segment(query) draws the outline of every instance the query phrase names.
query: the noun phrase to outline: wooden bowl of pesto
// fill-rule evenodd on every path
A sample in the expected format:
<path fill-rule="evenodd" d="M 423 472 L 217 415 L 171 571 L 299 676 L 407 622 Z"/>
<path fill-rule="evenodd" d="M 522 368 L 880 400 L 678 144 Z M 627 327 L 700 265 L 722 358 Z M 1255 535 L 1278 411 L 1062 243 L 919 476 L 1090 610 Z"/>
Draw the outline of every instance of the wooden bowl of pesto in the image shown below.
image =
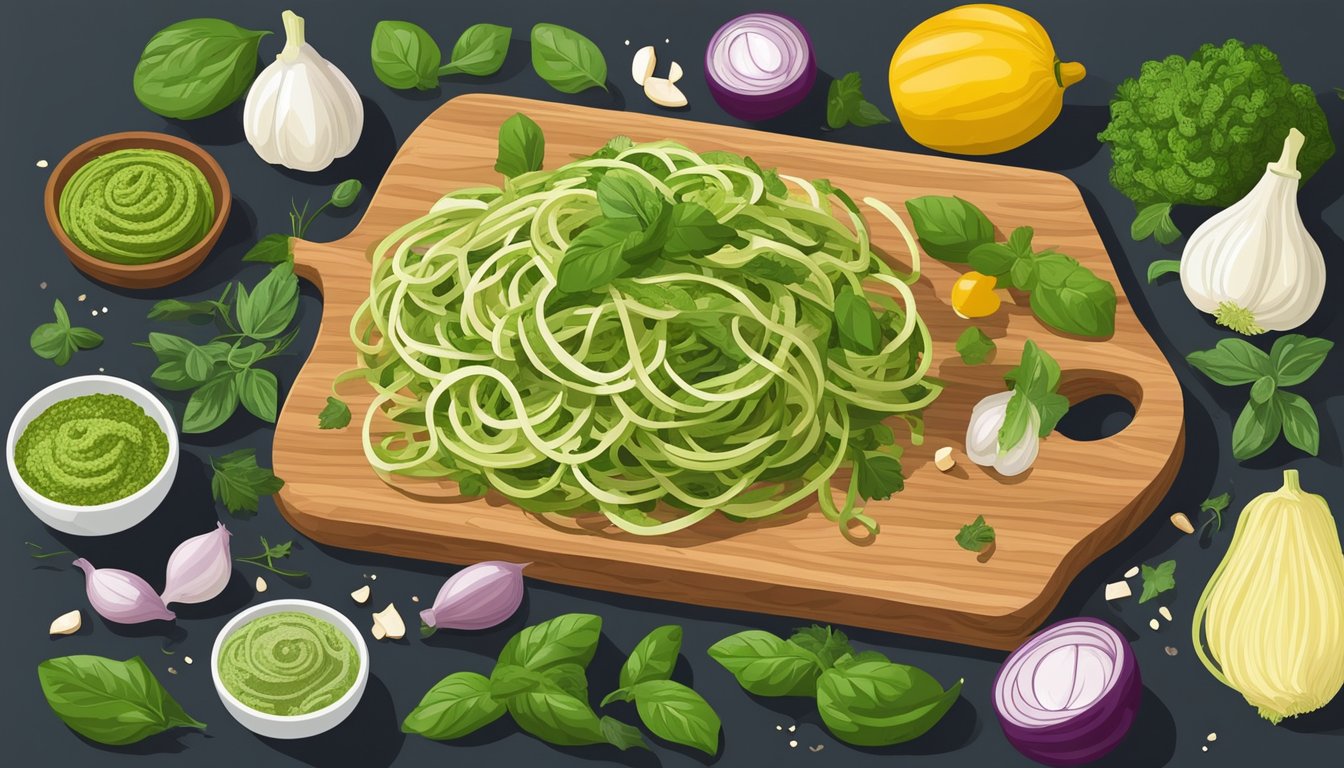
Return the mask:
<path fill-rule="evenodd" d="M 106 284 L 135 289 L 155 288 L 176 282 L 196 269 L 216 244 L 231 210 L 231 191 L 223 170 L 210 154 L 190 141 L 157 132 L 123 132 L 94 138 L 69 152 L 54 169 L 46 185 L 44 206 L 48 225 L 74 265 L 88 276 Z"/>

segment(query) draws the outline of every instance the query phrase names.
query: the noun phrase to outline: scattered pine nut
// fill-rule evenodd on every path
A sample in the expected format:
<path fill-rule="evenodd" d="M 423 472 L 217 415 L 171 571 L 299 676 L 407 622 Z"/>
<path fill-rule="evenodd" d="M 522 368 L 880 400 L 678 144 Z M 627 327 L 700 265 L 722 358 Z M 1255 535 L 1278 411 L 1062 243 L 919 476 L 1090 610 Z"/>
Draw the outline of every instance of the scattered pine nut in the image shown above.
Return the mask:
<path fill-rule="evenodd" d="M 1139 566 L 1133 566 L 1123 574 L 1126 579 L 1136 577 L 1140 572 Z"/>
<path fill-rule="evenodd" d="M 97 317 L 99 313 L 96 309 L 91 311 L 91 316 L 96 317 Z"/>
<path fill-rule="evenodd" d="M 1164 650 L 1168 656 L 1176 656 L 1178 652 L 1177 648 L 1170 646 L 1166 646 Z"/>
<path fill-rule="evenodd" d="M 375 580 L 377 579 L 377 575 L 375 574 L 370 574 L 370 580 Z"/>
<path fill-rule="evenodd" d="M 1192 534 L 1195 530 L 1189 518 L 1183 513 L 1178 512 L 1170 516 L 1170 520 L 1174 527 L 1186 534 Z"/>
<path fill-rule="evenodd" d="M 1203 752 L 1208 752 L 1208 746 L 1206 745 L 1201 747 Z"/>
<path fill-rule="evenodd" d="M 78 302 L 83 302 L 87 299 L 87 295 L 85 294 L 80 294 L 77 298 Z"/>
<path fill-rule="evenodd" d="M 810 752 L 821 752 L 824 748 L 824 744 L 817 744 L 817 745 L 809 747 Z"/>
<path fill-rule="evenodd" d="M 103 314 L 107 314 L 109 310 L 106 306 L 105 306 L 100 309 Z"/>
<path fill-rule="evenodd" d="M 45 290 L 48 286 L 48 282 L 44 281 L 40 283 L 40 289 Z"/>
<path fill-rule="evenodd" d="M 934 461 L 935 467 L 942 472 L 946 472 L 951 470 L 955 466 L 956 462 L 952 455 L 952 448 L 949 446 L 945 446 L 935 451 Z"/>
<path fill-rule="evenodd" d="M 783 730 L 783 726 L 781 725 L 776 725 L 776 729 L 777 731 L 781 731 Z"/>
<path fill-rule="evenodd" d="M 193 662 L 192 658 L 189 656 L 185 656 L 183 660 L 187 665 L 191 665 Z"/>
<path fill-rule="evenodd" d="M 1170 611 L 1166 606 L 1159 607 L 1159 613 L 1162 617 L 1168 621 L 1174 620 Z"/>
<path fill-rule="evenodd" d="M 419 601 L 419 597 L 414 595 L 410 598 L 413 603 L 418 603 Z"/>
<path fill-rule="evenodd" d="M 263 593 L 267 590 L 268 586 L 265 580 L 261 576 L 257 576 L 255 584 L 255 588 L 258 593 Z"/>
<path fill-rule="evenodd" d="M 1214 732 L 1210 732 L 1206 737 L 1207 741 L 1212 742 L 1216 741 L 1218 735 Z"/>
<path fill-rule="evenodd" d="M 79 610 L 72 610 L 58 617 L 51 622 L 49 629 L 49 635 L 70 635 L 79 631 L 82 625 L 82 617 Z"/>
<path fill-rule="evenodd" d="M 795 740 L 790 740 L 789 743 L 790 748 L 796 748 L 798 744 L 799 743 Z"/>
<path fill-rule="evenodd" d="M 1109 601 L 1126 598 L 1132 596 L 1132 591 L 1127 582 L 1122 581 L 1106 584 L 1105 591 L 1105 600 Z"/>
<path fill-rule="evenodd" d="M 177 671 L 175 667 L 174 667 L 169 666 L 167 670 L 169 674 L 176 675 Z"/>
<path fill-rule="evenodd" d="M 1150 628 L 1155 631 L 1159 629 L 1160 625 L 1157 619 L 1152 619 L 1149 623 Z"/>
<path fill-rule="evenodd" d="M 40 159 L 36 161 L 36 167 L 41 168 L 48 168 L 48 161 L 44 159 Z"/>

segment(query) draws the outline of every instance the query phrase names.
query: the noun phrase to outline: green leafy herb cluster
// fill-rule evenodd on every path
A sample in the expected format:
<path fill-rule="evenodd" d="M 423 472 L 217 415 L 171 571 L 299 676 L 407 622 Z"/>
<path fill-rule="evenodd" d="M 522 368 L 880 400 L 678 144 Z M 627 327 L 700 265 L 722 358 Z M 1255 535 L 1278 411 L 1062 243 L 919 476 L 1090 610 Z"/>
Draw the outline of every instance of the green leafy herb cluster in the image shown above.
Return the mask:
<path fill-rule="evenodd" d="M 980 329 L 973 326 L 967 328 L 959 337 L 955 346 L 956 350 L 964 363 L 968 365 L 978 365 L 984 363 L 997 349 L 995 342 Z"/>
<path fill-rule="evenodd" d="M 158 681 L 140 657 L 120 661 L 92 655 L 70 655 L 40 662 L 37 670 L 40 684 L 47 702 L 55 714 L 76 733 L 97 743 L 116 746 L 130 744 L 175 727 L 204 729 L 207 725 L 192 718 Z"/>
<path fill-rule="evenodd" d="M 850 72 L 838 79 L 832 80 L 828 90 L 826 120 L 829 128 L 838 129 L 850 124 L 860 127 L 889 123 L 890 119 L 873 104 L 865 99 L 862 93 L 862 81 L 859 72 Z"/>
<path fill-rule="evenodd" d="M 1023 439 L 1030 427 L 1033 409 L 1039 420 L 1038 436 L 1043 438 L 1048 436 L 1068 410 L 1069 404 L 1067 398 L 1057 393 L 1061 372 L 1059 364 L 1033 341 L 1029 340 L 1025 343 L 1019 365 L 1005 374 L 1005 381 L 1013 392 L 1005 412 L 1005 419 L 998 436 L 999 453 L 1006 453 Z"/>
<path fill-rule="evenodd" d="M 259 536 L 260 542 L 263 551 L 256 555 L 241 557 L 234 557 L 235 561 L 254 565 L 281 576 L 293 578 L 300 578 L 308 575 L 305 571 L 293 571 L 277 568 L 274 564 L 275 560 L 290 557 L 293 541 L 288 541 L 272 546 L 268 542 L 265 536 Z"/>
<path fill-rule="evenodd" d="M 1235 423 L 1232 437 L 1234 458 L 1240 461 L 1259 455 L 1269 448 L 1281 434 L 1295 447 L 1314 456 L 1319 450 L 1319 425 L 1316 414 L 1306 399 L 1283 388 L 1303 384 L 1320 368 L 1333 345 L 1333 341 L 1289 333 L 1277 339 L 1268 354 L 1246 341 L 1238 338 L 1222 339 L 1214 348 L 1191 353 L 1186 360 L 1216 383 L 1225 386 L 1251 385 L 1249 399 Z"/>
<path fill-rule="evenodd" d="M 362 189 L 362 183 L 357 179 L 347 179 L 334 187 L 329 199 L 310 214 L 308 212 L 309 203 L 306 201 L 303 209 L 299 209 L 292 200 L 289 216 L 291 228 L 290 235 L 274 233 L 262 237 L 243 257 L 244 261 L 275 264 L 289 262 L 293 259 L 292 238 L 303 238 L 315 218 L 328 207 L 343 209 L 352 206 Z"/>
<path fill-rule="evenodd" d="M 1206 528 L 1211 528 L 1211 533 L 1215 533 L 1221 530 L 1222 524 L 1222 513 L 1228 505 L 1231 499 L 1231 492 L 1225 492 L 1217 496 L 1206 499 L 1200 505 L 1201 511 L 1208 512 L 1210 516 L 1200 527 L 1199 531 L 1201 535 Z"/>
<path fill-rule="evenodd" d="M 53 308 L 55 321 L 39 325 L 30 335 L 30 345 L 35 354 L 44 359 L 53 360 L 59 367 L 67 364 L 77 350 L 90 350 L 103 344 L 103 337 L 95 331 L 84 327 L 72 326 L 66 309 L 60 300 L 55 300 Z"/>
<path fill-rule="evenodd" d="M 274 495 L 285 483 L 266 468 L 257 465 L 254 449 L 247 448 L 235 451 L 220 457 L 212 457 L 210 461 L 213 473 L 211 484 L 212 494 L 216 501 L 223 503 L 230 513 L 236 516 L 249 516 L 257 511 L 260 497 Z"/>
<path fill-rule="evenodd" d="M 506 643 L 489 678 L 473 672 L 454 672 L 432 687 L 402 723 L 402 730 L 437 740 L 462 738 L 507 714 L 525 731 L 547 743 L 563 746 L 610 744 L 622 750 L 646 746 L 638 729 L 609 716 L 599 717 L 590 704 L 586 670 L 600 640 L 601 618 L 590 614 L 566 614 L 522 630 Z M 602 705 L 617 700 L 634 701 L 641 718 L 654 734 L 672 742 L 693 746 L 713 755 L 717 750 L 719 719 L 710 706 L 694 691 L 669 679 L 680 650 L 681 628 L 669 625 L 652 631 L 635 649 L 621 671 L 620 688 L 607 696 Z"/>
<path fill-rule="evenodd" d="M 787 640 L 765 631 L 748 630 L 725 638 L 709 648 L 709 655 L 726 668 L 749 693 L 766 697 L 793 696 L 815 697 L 822 720 L 838 739 L 857 746 L 884 746 L 909 741 L 925 733 L 945 715 L 960 694 L 961 680 L 945 691 L 933 677 L 915 667 L 894 663 L 878 652 L 856 652 L 843 632 L 815 626 L 797 631 Z"/>
<path fill-rule="evenodd" d="M 1140 604 L 1144 603 L 1163 593 L 1175 588 L 1175 579 L 1176 561 L 1168 560 L 1155 567 L 1144 564 L 1141 568 L 1142 592 L 1139 600 Z"/>
<path fill-rule="evenodd" d="M 995 242 L 993 225 L 977 207 L 959 197 L 924 196 L 906 202 L 920 245 L 930 256 L 946 262 L 967 263 L 977 272 L 996 277 L 998 287 L 1015 289 L 1028 294 L 1032 311 L 1044 324 L 1061 332 L 1092 338 L 1108 338 L 1114 331 L 1116 296 L 1114 286 L 1072 258 L 1051 249 L 1037 252 L 1032 249 L 1034 230 L 1030 227 L 1017 227 L 1004 243 Z"/>
<path fill-rule="evenodd" d="M 218 112 L 241 98 L 248 90 L 256 74 L 257 56 L 260 39 L 271 32 L 245 29 L 224 20 L 213 18 L 196 18 L 175 23 L 159 31 L 151 38 L 141 55 L 133 76 L 133 89 L 138 100 L 151 111 L 169 118 L 196 119 Z"/>
<path fill-rule="evenodd" d="M 995 542 L 995 532 L 992 526 L 987 524 L 983 515 L 979 515 L 972 523 L 961 527 L 954 539 L 961 548 L 974 552 L 980 552 Z"/>
<path fill-rule="evenodd" d="M 403 21 L 381 21 L 376 25 L 371 45 L 371 60 L 376 76 L 391 88 L 429 90 L 435 88 L 441 76 L 460 74 L 487 76 L 495 74 L 501 67 L 509 49 L 511 28 L 491 24 L 476 24 L 465 30 L 454 46 L 449 63 L 441 65 L 441 51 L 431 35 L 419 25 Z M 588 38 L 570 29 L 555 24 L 539 23 L 531 30 L 531 57 L 534 71 L 555 89 L 564 93 L 576 93 L 594 87 L 606 89 L 607 64 L 599 48 Z"/>
<path fill-rule="evenodd" d="M 325 405 L 318 415 L 319 429 L 340 429 L 348 426 L 351 420 L 351 412 L 347 404 L 335 397 L 329 396 Z"/>
<path fill-rule="evenodd" d="M 173 299 L 158 301 L 147 315 L 152 320 L 182 321 L 199 324 L 213 322 L 221 333 L 205 344 L 197 344 L 184 337 L 156 332 L 150 333 L 147 341 L 136 344 L 152 350 L 160 363 L 150 377 L 157 386 L 170 391 L 190 391 L 181 426 L 184 433 L 206 433 L 220 426 L 241 406 L 258 418 L 274 423 L 278 406 L 278 381 L 275 374 L 260 365 L 282 353 L 293 341 L 299 329 L 288 330 L 297 312 L 299 288 L 291 263 L 280 263 L 249 291 L 240 283 L 227 285 L 218 299 L 189 302 Z"/>

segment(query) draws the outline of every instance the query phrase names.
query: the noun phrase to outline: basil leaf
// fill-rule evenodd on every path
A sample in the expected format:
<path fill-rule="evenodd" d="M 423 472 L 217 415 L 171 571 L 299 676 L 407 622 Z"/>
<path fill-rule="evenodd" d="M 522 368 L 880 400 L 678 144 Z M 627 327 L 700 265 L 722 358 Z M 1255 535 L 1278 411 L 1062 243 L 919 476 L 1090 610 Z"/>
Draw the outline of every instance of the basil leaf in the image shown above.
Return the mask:
<path fill-rule="evenodd" d="M 66 348 L 69 340 L 68 328 L 64 328 L 56 323 L 45 323 L 34 330 L 30 337 L 30 347 L 40 357 L 50 360 L 56 359 Z"/>
<path fill-rule="evenodd" d="M 342 429 L 349 425 L 351 418 L 351 412 L 347 404 L 337 398 L 329 396 L 326 404 L 318 416 L 319 429 Z"/>
<path fill-rule="evenodd" d="M 761 176 L 767 193 L 776 197 L 785 198 L 789 195 L 787 185 L 783 182 L 776 168 L 764 169 L 749 156 L 741 157 L 741 163 L 754 172 Z"/>
<path fill-rule="evenodd" d="M 839 129 L 851 123 L 859 127 L 891 122 L 877 107 L 863 99 L 861 75 L 857 72 L 850 72 L 832 81 L 828 90 L 826 120 L 830 129 Z"/>
<path fill-rule="evenodd" d="M 1282 431 L 1283 423 L 1281 409 L 1274 403 L 1258 404 L 1249 400 L 1234 425 L 1232 438 L 1234 458 L 1239 461 L 1245 460 L 1261 454 L 1275 442 Z"/>
<path fill-rule="evenodd" d="M 1036 289 L 1036 260 L 1031 258 L 1020 258 L 1012 263 L 1008 275 L 1008 285 L 1021 290 L 1030 292 Z"/>
<path fill-rule="evenodd" d="M 1175 588 L 1174 574 L 1176 567 L 1176 562 L 1172 559 L 1159 564 L 1156 568 L 1144 564 L 1141 569 L 1141 576 L 1143 587 L 1139 602 L 1144 603 L 1160 594 Z"/>
<path fill-rule="evenodd" d="M 904 484 L 902 465 L 898 459 L 888 454 L 872 451 L 858 452 L 854 462 L 854 471 L 858 474 L 857 483 L 857 491 L 860 497 L 869 500 L 880 500 L 889 499 L 893 494 L 903 490 Z"/>
<path fill-rule="evenodd" d="M 790 285 L 804 283 L 811 274 L 807 266 L 793 259 L 778 253 L 766 251 L 738 267 L 741 274 L 760 278 L 769 282 Z"/>
<path fill-rule="evenodd" d="M 510 697 L 506 704 L 508 711 L 521 729 L 546 742 L 561 746 L 575 746 L 591 744 L 607 743 L 607 737 L 603 729 L 601 722 L 588 703 L 566 693 L 555 691 L 535 691 Z"/>
<path fill-rule="evenodd" d="M 501 124 L 498 136 L 498 153 L 494 169 L 509 178 L 542 169 L 545 147 L 544 136 L 539 126 L 532 120 L 521 113 L 515 113 Z"/>
<path fill-rule="evenodd" d="M 964 363 L 968 365 L 977 365 L 985 362 L 992 353 L 996 351 L 996 343 L 977 327 L 968 327 L 959 337 L 955 346 L 956 350 Z"/>
<path fill-rule="evenodd" d="M 753 694 L 768 697 L 813 695 L 816 689 L 816 681 L 822 667 L 815 655 L 768 632 L 749 630 L 722 639 L 708 649 L 709 655 L 730 672 L 744 689 Z"/>
<path fill-rule="evenodd" d="M 133 76 L 133 88 L 137 99 L 149 110 L 165 117 L 184 119 L 196 119 L 218 112 L 244 95 L 255 77 L 259 41 L 270 32 L 245 29 L 220 19 L 198 18 L 179 22 L 162 29 L 151 38 L 141 55 Z"/>
<path fill-rule="evenodd" d="M 658 221 L 666 201 L 643 176 L 633 171 L 615 169 L 603 175 L 596 188 L 597 202 L 607 220 L 625 219 L 635 221 L 645 228 Z"/>
<path fill-rule="evenodd" d="M 822 666 L 828 668 L 835 665 L 840 658 L 853 655 L 854 650 L 845 633 L 829 626 L 825 627 L 814 625 L 810 627 L 797 629 L 789 638 L 789 642 L 816 655 Z"/>
<path fill-rule="evenodd" d="M 875 104 L 865 100 L 861 100 L 856 109 L 850 114 L 850 122 L 857 127 L 868 127 L 873 125 L 886 124 L 891 122 L 890 118 L 885 115 Z"/>
<path fill-rule="evenodd" d="M 850 195 L 843 190 L 835 186 L 827 179 L 816 179 L 812 181 L 814 188 L 823 196 L 834 196 L 852 213 L 858 217 L 860 214 L 860 210 Z"/>
<path fill-rule="evenodd" d="M 50 360 L 63 367 L 78 349 L 91 349 L 100 346 L 104 338 L 93 330 L 82 327 L 71 327 L 67 311 L 60 300 L 55 300 L 53 306 L 55 322 L 41 324 L 30 334 L 30 348 L 40 357 Z"/>
<path fill-rule="evenodd" d="M 986 523 L 983 515 L 979 515 L 973 522 L 960 528 L 955 538 L 956 543 L 962 548 L 974 552 L 980 552 L 995 541 L 995 530 Z"/>
<path fill-rule="evenodd" d="M 590 614 L 572 613 L 561 615 L 536 625 L 525 628 L 513 636 L 502 650 L 498 659 L 498 664 L 515 664 L 533 671 L 542 671 L 551 666 L 572 662 L 585 667 L 595 652 L 600 635 L 601 617 Z"/>
<path fill-rule="evenodd" d="M 224 505 L 231 514 L 253 513 L 257 511 L 260 497 L 273 495 L 283 487 L 284 482 L 269 470 L 257 464 L 254 448 L 236 450 L 221 457 L 211 457 L 210 462 L 213 473 L 211 484 L 212 494 L 215 499 Z"/>
<path fill-rule="evenodd" d="M 1150 284 L 1160 277 L 1165 275 L 1174 273 L 1179 274 L 1180 266 L 1180 261 L 1173 259 L 1156 260 L 1150 264 L 1147 270 L 1147 282 Z"/>
<path fill-rule="evenodd" d="M 37 671 L 43 693 L 49 706 L 64 723 L 80 735 L 98 743 L 110 745 L 130 744 L 175 727 L 203 728 L 207 725 L 192 718 L 158 681 L 139 656 L 122 662 L 93 655 L 70 655 L 40 662 Z"/>
<path fill-rule="evenodd" d="M 1006 406 L 1004 420 L 997 435 L 998 454 L 1002 456 L 1017 446 L 1030 430 L 1032 416 L 1036 413 L 1028 394 L 1023 389 L 1015 389 Z"/>
<path fill-rule="evenodd" d="M 1318 455 L 1319 445 L 1319 424 L 1316 414 L 1307 400 L 1296 394 L 1280 390 L 1275 396 L 1274 408 L 1281 416 L 1283 434 L 1291 445 L 1313 456 Z"/>
<path fill-rule="evenodd" d="M 721 722 L 714 710 L 698 693 L 683 684 L 670 680 L 648 680 L 635 686 L 633 692 L 637 710 L 644 725 L 658 737 L 674 743 L 694 747 L 712 756 L 717 752 Z"/>
<path fill-rule="evenodd" d="M 258 418 L 270 423 L 275 423 L 278 405 L 278 379 L 271 371 L 260 368 L 248 368 L 237 373 L 239 398 L 244 408 Z"/>
<path fill-rule="evenodd" d="M 404 21 L 383 20 L 377 23 L 374 30 L 370 52 L 373 71 L 380 81 L 392 88 L 430 90 L 437 85 L 438 71 L 441 59 L 441 52 L 437 44 L 427 31 L 415 24 Z"/>
<path fill-rule="evenodd" d="M 202 382 L 208 378 L 215 362 L 209 352 L 196 345 L 188 350 L 183 362 L 185 372 L 190 379 Z"/>
<path fill-rule="evenodd" d="M 171 391 L 184 391 L 198 387 L 202 382 L 191 377 L 186 374 L 183 360 L 173 360 L 161 364 L 151 373 L 151 380 L 156 386 Z"/>
<path fill-rule="evenodd" d="M 931 257 L 945 261 L 963 263 L 967 261 L 972 251 L 979 246 L 994 243 L 994 227 L 984 214 L 974 205 L 958 197 L 936 196 L 923 196 L 906 201 L 905 206 L 911 217 L 919 243 Z"/>
<path fill-rule="evenodd" d="M 1173 242 L 1180 237 L 1181 233 L 1171 218 L 1170 214 L 1172 203 L 1155 203 L 1144 207 L 1140 209 L 1131 225 L 1131 237 L 1136 241 L 1144 240 L 1151 235 L 1161 244 L 1165 245 Z"/>
<path fill-rule="evenodd" d="M 1320 367 L 1335 343 L 1327 339 L 1307 337 L 1299 334 L 1288 334 L 1277 339 L 1272 346 L 1269 357 L 1275 383 L 1281 387 L 1292 386 L 1306 382 Z"/>
<path fill-rule="evenodd" d="M 682 628 L 678 625 L 666 625 L 654 629 L 643 638 L 632 651 L 620 671 L 619 684 L 623 688 L 652 680 L 664 680 L 670 678 L 680 652 L 682 640 Z"/>
<path fill-rule="evenodd" d="M 505 705 L 494 700 L 490 695 L 488 679 L 474 672 L 458 672 L 449 675 L 433 686 L 403 721 L 401 729 L 405 733 L 416 733 L 434 740 L 451 740 L 467 735 L 495 721 L 507 711 Z"/>
<path fill-rule="evenodd" d="M 606 90 L 607 64 L 599 48 L 588 38 L 570 29 L 555 24 L 539 23 L 531 30 L 531 55 L 533 67 L 539 76 L 558 91 L 573 94 L 595 86 Z"/>
<path fill-rule="evenodd" d="M 102 335 L 90 329 L 82 327 L 71 327 L 68 332 L 69 338 L 79 350 L 87 350 L 95 348 L 99 346 L 103 343 L 103 339 Z"/>
<path fill-rule="evenodd" d="M 1023 389 L 1030 399 L 1037 400 L 1057 390 L 1061 375 L 1061 369 L 1057 361 L 1032 340 L 1028 340 L 1024 345 L 1019 365 L 1006 373 L 1004 379 L 1006 384 L 1015 389 Z"/>
<path fill-rule="evenodd" d="M 1058 423 L 1067 412 L 1070 406 L 1067 398 L 1054 392 L 1034 401 L 1040 421 L 1038 436 L 1044 438 L 1054 431 Z"/>
<path fill-rule="evenodd" d="M 737 229 L 719 223 L 713 213 L 702 206 L 691 202 L 678 202 L 671 209 L 666 240 L 663 244 L 663 251 L 668 257 L 685 256 L 703 256 L 717 251 L 738 237 Z"/>
<path fill-rule="evenodd" d="M 237 295 L 236 314 L 240 329 L 247 335 L 255 339 L 267 339 L 278 335 L 286 329 L 294 318 L 298 303 L 298 282 L 293 272 L 293 264 L 285 263 L 276 266 L 256 285 L 251 294 L 240 284 Z"/>
<path fill-rule="evenodd" d="M 605 220 L 582 231 L 570 241 L 556 272 L 557 288 L 561 293 L 579 293 L 603 287 L 629 270 L 632 264 L 624 258 L 627 250 L 642 239 L 642 234 L 630 220 Z"/>
<path fill-rule="evenodd" d="M 54 301 L 53 308 L 54 315 L 56 319 L 55 324 L 62 329 L 69 329 L 71 326 L 67 311 L 61 301 L 58 299 Z"/>
<path fill-rule="evenodd" d="M 198 325 L 202 325 L 210 322 L 215 318 L 215 313 L 223 307 L 222 303 L 212 300 L 191 301 L 191 302 L 174 299 L 165 299 L 157 302 L 152 306 L 147 316 L 149 320 L 172 321 L 183 321 Z"/>
<path fill-rule="evenodd" d="M 1034 313 L 1045 324 L 1061 332 L 1094 338 L 1104 338 L 1113 334 L 1116 308 L 1116 293 L 1111 283 L 1098 277 L 1085 267 L 1077 265 L 1060 284 L 1051 284 L 1042 280 L 1030 294 L 1030 303 Z"/>
<path fill-rule="evenodd" d="M 1193 352 L 1186 357 L 1187 361 L 1216 383 L 1226 386 L 1231 386 L 1251 383 L 1263 376 L 1273 376 L 1275 371 L 1269 355 L 1242 339 L 1229 338 L 1219 341 L 1213 349 Z"/>
<path fill-rule="evenodd" d="M 362 190 L 362 182 L 357 179 L 348 179 L 339 183 L 333 190 L 330 199 L 330 205 L 342 209 L 347 208 L 354 204 Z"/>
<path fill-rule="evenodd" d="M 263 237 L 244 254 L 243 261 L 260 263 L 279 264 L 292 261 L 293 256 L 291 238 L 283 234 L 273 233 Z"/>
<path fill-rule="evenodd" d="M 928 674 L 914 667 L 882 661 L 869 661 L 831 669 L 823 673 L 817 685 L 817 708 L 828 729 L 840 740 L 853 745 L 871 747 L 903 743 L 924 734 L 944 716 L 958 697 L 962 684 L 960 680 L 946 691 Z"/>
<path fill-rule="evenodd" d="M 858 296 L 850 285 L 846 284 L 837 293 L 835 300 L 835 321 L 841 347 L 855 353 L 871 355 L 877 353 L 881 342 L 881 331 L 877 316 L 866 299 Z"/>
<path fill-rule="evenodd" d="M 190 434 L 198 434 L 208 432 L 222 425 L 235 411 L 239 403 L 239 398 L 237 384 L 233 375 L 226 373 L 206 382 L 191 395 L 186 405 L 183 417 L 182 432 Z"/>
<path fill-rule="evenodd" d="M 986 243 L 974 247 L 969 253 L 968 260 L 972 268 L 976 271 L 986 275 L 1007 280 L 1011 273 L 1013 265 L 1021 259 L 1016 252 L 1005 244 L 997 243 Z"/>
<path fill-rule="evenodd" d="M 1007 244 L 1017 255 L 1024 258 L 1031 257 L 1033 254 L 1031 245 L 1034 234 L 1034 228 L 1027 226 L 1019 226 L 1010 233 Z"/>
<path fill-rule="evenodd" d="M 607 743 L 623 751 L 634 747 L 649 749 L 641 732 L 635 727 L 605 715 L 600 721 L 601 728 Z"/>
<path fill-rule="evenodd" d="M 459 38 L 453 48 L 450 61 L 438 70 L 438 75 L 467 74 L 477 76 L 487 76 L 495 74 L 501 67 L 509 49 L 511 28 L 492 24 L 478 23 L 467 28 Z"/>
<path fill-rule="evenodd" d="M 1250 390 L 1250 399 L 1257 404 L 1262 404 L 1267 402 L 1275 395 L 1276 387 L 1273 377 L 1269 376 L 1261 376 L 1252 386 Z"/>

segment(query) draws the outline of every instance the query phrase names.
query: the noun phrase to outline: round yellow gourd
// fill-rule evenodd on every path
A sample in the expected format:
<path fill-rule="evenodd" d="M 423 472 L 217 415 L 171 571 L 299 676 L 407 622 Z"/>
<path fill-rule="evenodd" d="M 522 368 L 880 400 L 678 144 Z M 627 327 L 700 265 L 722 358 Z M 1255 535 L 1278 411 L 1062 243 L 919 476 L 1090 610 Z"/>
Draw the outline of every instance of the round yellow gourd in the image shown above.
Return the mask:
<path fill-rule="evenodd" d="M 1015 149 L 1043 132 L 1060 114 L 1065 88 L 1083 79 L 1087 71 L 1080 62 L 1059 62 L 1047 33 L 1035 19 L 1017 10 L 993 4 L 972 4 L 957 7 L 928 19 L 911 31 L 897 47 L 890 65 L 889 80 L 893 104 L 903 128 L 918 144 L 937 150 L 976 156 Z"/>

